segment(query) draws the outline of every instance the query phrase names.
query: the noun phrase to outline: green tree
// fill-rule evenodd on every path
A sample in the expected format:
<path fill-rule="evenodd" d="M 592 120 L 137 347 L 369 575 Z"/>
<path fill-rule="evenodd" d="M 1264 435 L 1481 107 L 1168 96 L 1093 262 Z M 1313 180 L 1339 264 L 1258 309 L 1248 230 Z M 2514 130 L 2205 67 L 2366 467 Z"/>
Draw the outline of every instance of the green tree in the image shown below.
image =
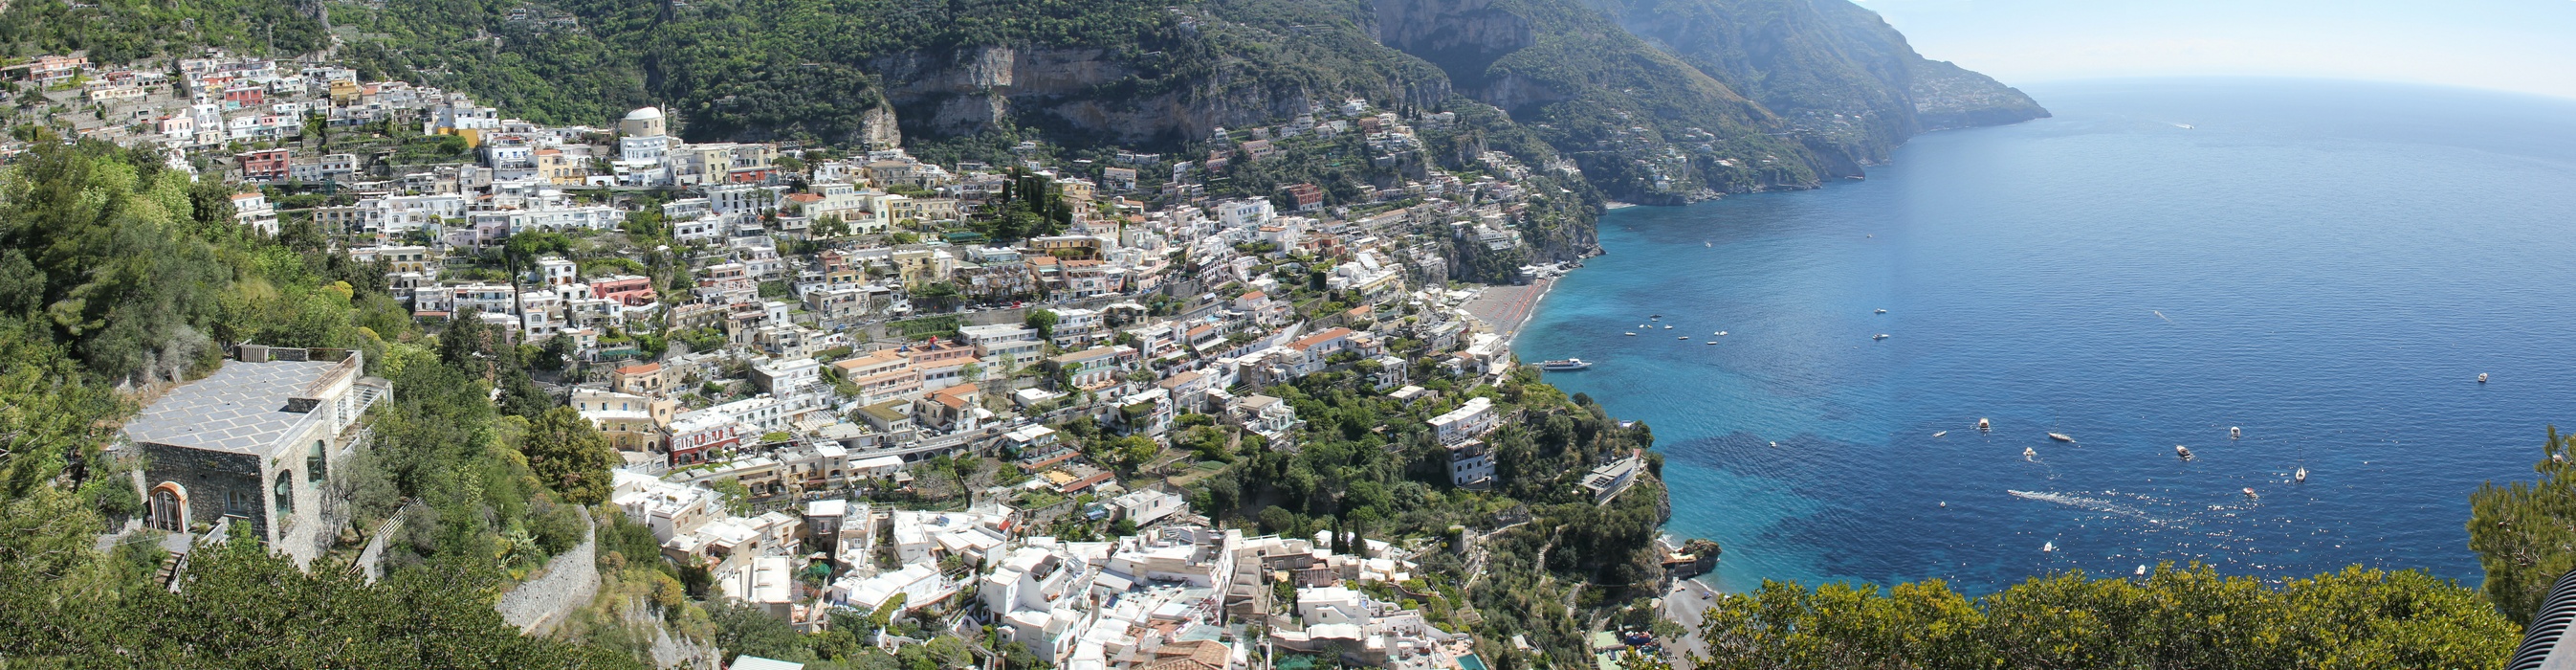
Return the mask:
<path fill-rule="evenodd" d="M 2556 579 L 2576 567 L 2576 478 L 2568 477 L 2571 441 L 2552 426 L 2548 427 L 2542 454 L 2533 467 L 2539 478 L 2530 482 L 2513 482 L 2501 487 L 2489 481 L 2471 495 L 2472 515 L 2468 525 L 2471 549 L 2479 554 L 2485 574 L 2483 589 L 2489 600 L 2511 621 L 2528 623 Z"/>
<path fill-rule="evenodd" d="M 591 505 L 605 501 L 612 486 L 611 469 L 618 464 L 619 456 L 589 420 L 570 407 L 559 406 L 544 412 L 531 421 L 527 434 L 519 441 L 520 452 L 526 456 L 530 468 L 545 484 L 576 504 Z"/>
<path fill-rule="evenodd" d="M 1037 331 L 1038 340 L 1052 340 L 1052 331 L 1060 318 L 1054 311 L 1045 309 L 1033 309 L 1028 312 L 1024 321 L 1025 326 Z"/>
<path fill-rule="evenodd" d="M 1709 650 L 1696 666 L 1718 670 L 1869 667 L 1914 668 L 2440 668 L 2494 667 L 2511 654 L 2518 632 L 2470 589 L 2414 571 L 2387 572 L 2356 567 L 2272 586 L 2254 577 L 2224 577 L 2205 565 L 2179 569 L 2168 564 L 2146 579 L 2088 579 L 2080 570 L 2031 580 L 1971 601 L 1936 581 L 1899 585 L 1883 593 L 1875 587 L 1834 584 L 1811 590 L 1790 583 L 1768 582 L 1750 594 L 1720 594 L 1703 619 L 1700 635 Z"/>

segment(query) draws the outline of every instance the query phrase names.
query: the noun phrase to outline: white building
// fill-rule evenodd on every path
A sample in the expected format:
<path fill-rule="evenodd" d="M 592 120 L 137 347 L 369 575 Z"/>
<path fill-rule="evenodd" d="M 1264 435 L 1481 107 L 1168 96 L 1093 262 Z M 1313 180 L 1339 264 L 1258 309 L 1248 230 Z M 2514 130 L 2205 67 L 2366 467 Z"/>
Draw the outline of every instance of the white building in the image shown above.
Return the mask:
<path fill-rule="evenodd" d="M 1435 429 L 1437 437 L 1444 445 L 1455 444 L 1481 436 L 1495 427 L 1498 418 L 1492 407 L 1491 399 L 1482 397 L 1470 399 L 1460 407 L 1428 420 L 1429 425 Z"/>

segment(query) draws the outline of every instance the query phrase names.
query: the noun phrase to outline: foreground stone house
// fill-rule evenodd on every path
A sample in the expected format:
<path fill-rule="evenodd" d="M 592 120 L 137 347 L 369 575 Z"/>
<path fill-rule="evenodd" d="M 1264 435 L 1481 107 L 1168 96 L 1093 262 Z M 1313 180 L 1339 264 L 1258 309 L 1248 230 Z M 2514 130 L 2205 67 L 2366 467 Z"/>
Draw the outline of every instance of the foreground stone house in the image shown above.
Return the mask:
<path fill-rule="evenodd" d="M 387 380 L 363 376 L 363 355 L 352 350 L 275 348 L 242 344 L 234 360 L 206 378 L 182 385 L 150 403 L 124 430 L 145 458 L 142 481 L 148 526 L 176 533 L 198 534 L 224 521 L 248 525 L 269 548 L 304 565 L 327 549 L 348 517 L 345 501 L 335 494 L 332 478 L 342 476 L 347 462 L 368 440 L 360 419 L 372 404 L 390 397 L 391 385 Z"/>

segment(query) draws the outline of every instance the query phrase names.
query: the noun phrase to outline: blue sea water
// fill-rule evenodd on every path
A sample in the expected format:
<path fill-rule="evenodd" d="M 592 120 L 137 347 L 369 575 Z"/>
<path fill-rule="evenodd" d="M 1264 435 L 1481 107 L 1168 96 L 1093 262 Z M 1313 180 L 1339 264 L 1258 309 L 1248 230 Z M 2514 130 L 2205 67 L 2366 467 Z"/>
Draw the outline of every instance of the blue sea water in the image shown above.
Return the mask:
<path fill-rule="evenodd" d="M 1675 535 L 1718 539 L 1725 556 L 1710 580 L 1731 591 L 1766 580 L 1894 582 L 1938 577 L 1977 594 L 2063 568 L 2124 575 L 2143 563 L 2203 561 L 2231 574 L 2304 577 L 2350 564 L 2419 569 L 2474 585 L 2481 572 L 2466 543 L 2467 496 L 2482 482 L 2530 478 L 2545 425 L 2576 417 L 2576 101 L 2450 89 L 2307 80 L 2192 79 L 2088 82 L 2027 89 L 2058 116 L 2025 124 L 1922 135 L 1863 180 L 1810 191 L 1739 196 L 1687 207 L 1617 209 L 1600 224 L 1604 255 L 1562 280 L 1514 347 L 1524 360 L 1582 357 L 1598 366 L 1548 379 L 1651 426 L 1667 459 Z"/>

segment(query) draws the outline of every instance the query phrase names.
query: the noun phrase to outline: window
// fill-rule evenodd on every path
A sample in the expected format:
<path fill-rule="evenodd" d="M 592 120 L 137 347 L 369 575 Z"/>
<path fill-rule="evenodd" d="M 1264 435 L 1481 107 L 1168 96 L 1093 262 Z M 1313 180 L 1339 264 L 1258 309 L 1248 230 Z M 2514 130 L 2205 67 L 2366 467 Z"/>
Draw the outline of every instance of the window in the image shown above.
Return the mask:
<path fill-rule="evenodd" d="M 310 449 L 307 459 L 307 473 L 309 482 L 318 483 L 324 480 L 327 475 L 326 443 L 321 440 L 316 440 Z"/>
<path fill-rule="evenodd" d="M 291 477 L 279 477 L 274 488 L 274 492 L 276 512 L 281 517 L 293 514 L 294 509 L 293 492 Z"/>

